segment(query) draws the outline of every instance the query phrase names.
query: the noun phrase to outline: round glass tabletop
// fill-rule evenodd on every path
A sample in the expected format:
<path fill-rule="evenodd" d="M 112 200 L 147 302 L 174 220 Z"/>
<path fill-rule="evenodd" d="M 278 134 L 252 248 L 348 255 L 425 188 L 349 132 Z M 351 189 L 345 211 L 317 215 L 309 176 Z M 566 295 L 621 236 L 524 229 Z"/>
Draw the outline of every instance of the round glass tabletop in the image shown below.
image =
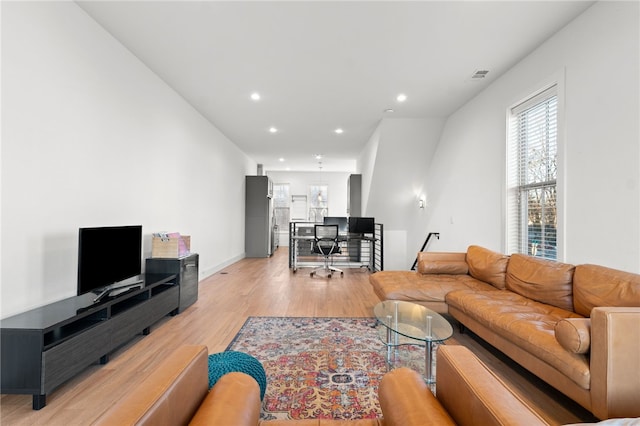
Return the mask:
<path fill-rule="evenodd" d="M 378 321 L 387 328 L 396 333 L 407 338 L 424 342 L 440 342 L 450 338 L 453 334 L 453 329 L 450 323 L 442 316 L 436 312 L 425 307 L 411 302 L 388 300 L 377 304 L 374 308 L 374 313 Z M 397 344 L 401 344 L 412 343 L 407 341 L 397 341 Z"/>

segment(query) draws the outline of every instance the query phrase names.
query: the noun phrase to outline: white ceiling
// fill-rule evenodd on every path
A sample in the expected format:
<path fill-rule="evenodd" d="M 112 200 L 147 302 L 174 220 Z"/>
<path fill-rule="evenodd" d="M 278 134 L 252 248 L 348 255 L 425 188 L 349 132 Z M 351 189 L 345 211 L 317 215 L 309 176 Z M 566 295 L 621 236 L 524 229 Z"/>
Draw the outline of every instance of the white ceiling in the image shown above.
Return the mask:
<path fill-rule="evenodd" d="M 593 3 L 580 1 L 468 1 L 414 1 L 410 2 L 344 1 L 339 2 L 267 1 L 77 1 L 82 8 L 231 140 L 266 170 L 318 170 L 319 165 L 313 154 L 323 154 L 322 169 L 326 171 L 354 171 L 355 161 L 383 117 L 447 117 Z M 470 78 L 476 70 L 489 70 L 487 77 L 478 81 Z M 400 92 L 408 95 L 405 103 L 398 103 L 395 98 Z M 251 92 L 260 92 L 261 101 L 250 100 Z M 271 125 L 278 129 L 277 134 L 268 132 Z M 339 135 L 333 131 L 339 127 L 345 131 Z"/>

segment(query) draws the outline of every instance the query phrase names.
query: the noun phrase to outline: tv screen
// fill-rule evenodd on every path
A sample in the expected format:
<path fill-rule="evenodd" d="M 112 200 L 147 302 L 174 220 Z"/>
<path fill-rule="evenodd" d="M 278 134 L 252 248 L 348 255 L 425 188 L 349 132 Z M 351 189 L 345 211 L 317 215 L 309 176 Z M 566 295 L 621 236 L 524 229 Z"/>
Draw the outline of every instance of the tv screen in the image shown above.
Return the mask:
<path fill-rule="evenodd" d="M 338 225 L 338 232 L 341 233 L 346 233 L 348 230 L 348 221 L 347 217 L 324 217 L 324 222 L 322 222 L 326 225 Z"/>
<path fill-rule="evenodd" d="M 142 259 L 142 225 L 130 226 L 83 228 L 79 228 L 78 280 L 78 295 L 86 293 L 109 286 L 127 279 L 141 274 Z"/>
<path fill-rule="evenodd" d="M 349 232 L 357 234 L 373 234 L 375 230 L 375 222 L 374 218 L 370 217 L 349 217 Z"/>

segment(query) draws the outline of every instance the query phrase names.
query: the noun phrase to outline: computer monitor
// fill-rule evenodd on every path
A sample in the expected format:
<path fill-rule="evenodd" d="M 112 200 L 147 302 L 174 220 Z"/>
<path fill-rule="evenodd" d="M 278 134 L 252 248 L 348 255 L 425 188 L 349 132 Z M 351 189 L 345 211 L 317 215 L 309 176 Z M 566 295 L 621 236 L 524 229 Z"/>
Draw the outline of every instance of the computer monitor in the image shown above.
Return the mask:
<path fill-rule="evenodd" d="M 346 233 L 348 230 L 348 221 L 347 217 L 324 217 L 324 222 L 322 222 L 326 225 L 338 225 L 338 232 L 341 233 Z"/>
<path fill-rule="evenodd" d="M 375 219 L 372 217 L 349 217 L 349 233 L 358 234 L 373 234 L 375 231 Z"/>

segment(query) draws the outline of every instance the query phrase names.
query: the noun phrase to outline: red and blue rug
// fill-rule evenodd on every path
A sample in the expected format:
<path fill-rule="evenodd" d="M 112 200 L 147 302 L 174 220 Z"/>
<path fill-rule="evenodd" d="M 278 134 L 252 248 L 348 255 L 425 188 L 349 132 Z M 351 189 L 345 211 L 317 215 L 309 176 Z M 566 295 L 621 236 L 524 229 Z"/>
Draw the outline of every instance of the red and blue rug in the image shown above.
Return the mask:
<path fill-rule="evenodd" d="M 403 346 L 398 351 L 399 357 L 393 366 L 388 366 L 386 359 L 386 347 L 380 339 L 375 318 L 335 318 L 249 317 L 227 349 L 247 353 L 260 361 L 265 369 L 267 380 L 266 392 L 262 404 L 261 419 L 357 419 L 381 417 L 377 394 L 379 382 L 384 374 L 397 363 L 411 367 L 424 374 L 424 347 L 411 345 Z"/>

